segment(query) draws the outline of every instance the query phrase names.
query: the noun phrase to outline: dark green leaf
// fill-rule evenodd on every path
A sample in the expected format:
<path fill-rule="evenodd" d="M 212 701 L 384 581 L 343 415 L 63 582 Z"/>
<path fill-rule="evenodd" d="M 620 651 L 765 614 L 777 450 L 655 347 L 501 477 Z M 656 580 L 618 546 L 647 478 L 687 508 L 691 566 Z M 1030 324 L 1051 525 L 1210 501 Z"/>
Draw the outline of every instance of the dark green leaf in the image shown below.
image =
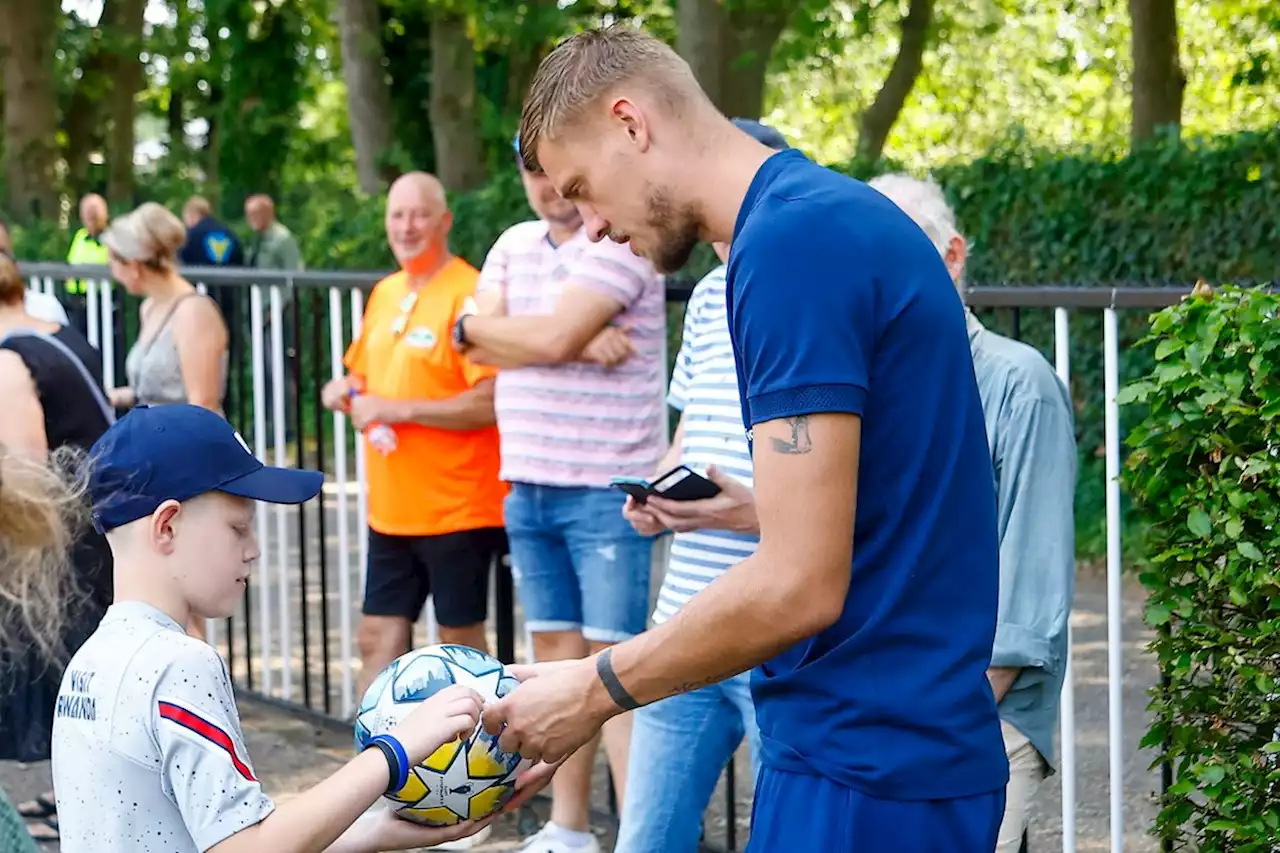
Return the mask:
<path fill-rule="evenodd" d="M 1208 514 L 1202 508 L 1196 507 L 1189 512 L 1186 521 L 1188 529 L 1195 535 L 1202 538 L 1206 538 L 1210 536 L 1212 531 L 1211 524 Z"/>

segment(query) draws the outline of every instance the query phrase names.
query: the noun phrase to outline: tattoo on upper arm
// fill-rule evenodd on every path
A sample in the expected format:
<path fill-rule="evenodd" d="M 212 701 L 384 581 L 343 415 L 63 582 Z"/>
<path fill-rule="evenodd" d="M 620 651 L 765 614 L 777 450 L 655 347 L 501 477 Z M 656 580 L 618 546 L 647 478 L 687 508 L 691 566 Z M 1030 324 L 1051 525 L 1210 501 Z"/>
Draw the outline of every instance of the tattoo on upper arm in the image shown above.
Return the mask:
<path fill-rule="evenodd" d="M 794 417 L 790 417 L 785 419 L 791 429 L 791 438 L 786 440 L 773 437 L 771 441 L 773 450 L 778 453 L 796 455 L 810 453 L 813 445 L 809 430 L 809 418 L 806 414 Z"/>

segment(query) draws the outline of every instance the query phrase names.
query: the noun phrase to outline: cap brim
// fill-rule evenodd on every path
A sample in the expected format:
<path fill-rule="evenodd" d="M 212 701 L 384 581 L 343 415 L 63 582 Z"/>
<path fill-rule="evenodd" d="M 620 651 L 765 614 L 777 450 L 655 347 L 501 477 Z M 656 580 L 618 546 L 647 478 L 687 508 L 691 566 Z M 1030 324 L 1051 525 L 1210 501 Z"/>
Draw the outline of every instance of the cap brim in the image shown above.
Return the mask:
<path fill-rule="evenodd" d="M 219 486 L 217 491 L 264 502 L 279 504 L 300 504 L 316 496 L 323 486 L 324 476 L 321 472 L 265 466 L 256 471 Z"/>

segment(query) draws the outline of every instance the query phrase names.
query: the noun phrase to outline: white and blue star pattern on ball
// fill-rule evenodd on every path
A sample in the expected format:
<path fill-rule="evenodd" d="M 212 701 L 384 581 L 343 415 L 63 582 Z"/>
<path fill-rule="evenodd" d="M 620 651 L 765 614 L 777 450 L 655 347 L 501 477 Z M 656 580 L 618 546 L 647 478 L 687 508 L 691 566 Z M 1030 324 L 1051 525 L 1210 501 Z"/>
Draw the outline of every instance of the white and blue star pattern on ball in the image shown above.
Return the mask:
<path fill-rule="evenodd" d="M 426 826 L 449 826 L 465 820 L 482 818 L 500 809 L 514 795 L 516 778 L 530 765 L 517 754 L 509 754 L 498 749 L 497 738 L 489 735 L 479 726 L 467 739 L 444 744 L 421 764 L 411 768 L 407 783 L 400 790 L 385 796 L 398 816 Z M 477 691 L 488 704 L 508 694 L 518 683 L 498 660 L 477 650 L 461 645 L 432 645 L 405 654 L 382 671 L 363 696 L 355 722 L 356 750 L 363 750 L 371 737 L 388 733 L 419 704 L 441 690 L 457 683 Z"/>

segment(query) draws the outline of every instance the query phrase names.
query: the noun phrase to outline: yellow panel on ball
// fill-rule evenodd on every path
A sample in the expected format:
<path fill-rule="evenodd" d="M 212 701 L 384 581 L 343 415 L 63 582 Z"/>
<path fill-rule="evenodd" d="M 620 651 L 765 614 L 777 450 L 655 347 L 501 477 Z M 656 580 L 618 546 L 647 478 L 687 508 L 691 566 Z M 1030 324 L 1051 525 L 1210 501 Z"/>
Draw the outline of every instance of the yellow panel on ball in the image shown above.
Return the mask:
<path fill-rule="evenodd" d="M 438 772 L 443 772 L 447 771 L 460 750 L 465 746 L 464 741 L 458 740 L 440 746 L 423 764 L 426 768 Z"/>
<path fill-rule="evenodd" d="M 428 796 L 430 789 L 417 773 L 411 771 L 405 785 L 393 794 L 388 795 L 390 799 L 407 804 L 414 804 Z"/>
<path fill-rule="evenodd" d="M 470 814 L 473 819 L 478 819 L 489 815 L 505 804 L 508 793 L 513 791 L 513 786 L 494 786 L 478 793 L 470 799 Z"/>
<path fill-rule="evenodd" d="M 427 826 L 449 826 L 459 823 L 461 818 L 450 809 L 442 807 L 419 808 L 410 808 L 401 809 L 396 812 L 397 816 L 407 819 L 415 823 Z"/>
<path fill-rule="evenodd" d="M 494 778 L 503 776 L 508 770 L 507 764 L 497 760 L 485 738 L 477 737 L 471 743 L 468 753 L 468 769 L 471 776 L 478 778 Z"/>

